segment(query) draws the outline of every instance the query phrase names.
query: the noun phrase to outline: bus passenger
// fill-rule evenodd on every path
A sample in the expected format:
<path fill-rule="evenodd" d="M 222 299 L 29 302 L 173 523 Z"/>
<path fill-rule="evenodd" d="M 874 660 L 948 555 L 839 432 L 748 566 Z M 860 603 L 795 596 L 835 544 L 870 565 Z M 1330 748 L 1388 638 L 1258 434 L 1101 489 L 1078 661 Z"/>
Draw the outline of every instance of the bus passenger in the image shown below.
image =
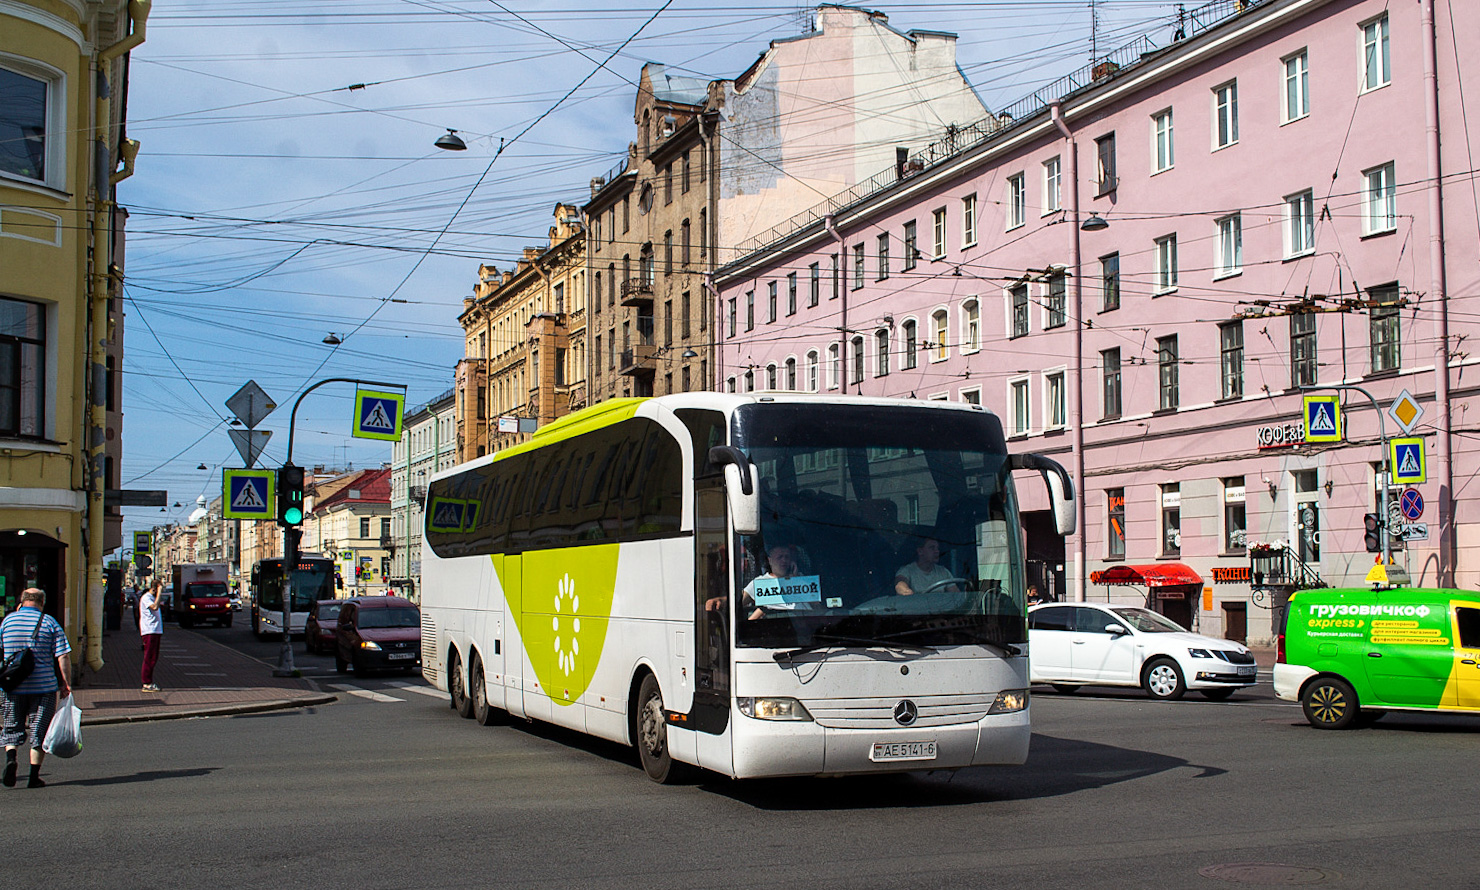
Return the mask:
<path fill-rule="evenodd" d="M 959 588 L 953 583 L 947 584 L 941 583 L 954 581 L 955 577 L 948 568 L 938 565 L 940 554 L 940 546 L 938 540 L 931 538 L 924 538 L 916 549 L 916 560 L 903 566 L 897 570 L 895 578 L 895 594 L 903 596 L 930 591 L 937 585 L 942 585 L 935 591 L 959 592 Z"/>
<path fill-rule="evenodd" d="M 757 607 L 753 597 L 755 580 L 792 578 L 799 574 L 799 569 L 796 546 L 788 543 L 779 543 L 771 546 L 767 552 L 767 571 L 746 585 L 742 593 L 742 614 L 747 612 L 750 619 L 758 619 L 768 611 L 782 610 L 811 609 L 815 605 L 811 603 L 781 603 Z M 720 596 L 706 600 L 706 609 L 712 611 L 723 610 L 728 597 Z"/>

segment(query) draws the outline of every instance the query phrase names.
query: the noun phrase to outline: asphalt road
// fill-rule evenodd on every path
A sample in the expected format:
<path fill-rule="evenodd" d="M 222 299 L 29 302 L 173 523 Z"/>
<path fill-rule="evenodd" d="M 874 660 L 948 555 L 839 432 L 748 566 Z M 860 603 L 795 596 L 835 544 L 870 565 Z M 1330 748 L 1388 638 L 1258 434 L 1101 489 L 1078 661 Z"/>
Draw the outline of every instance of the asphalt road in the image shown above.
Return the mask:
<path fill-rule="evenodd" d="M 89 728 L 79 758 L 48 762 L 46 790 L 0 789 L 11 837 L 4 872 L 11 886 L 150 887 L 425 887 L 694 888 L 1219 887 L 1233 884 L 1200 874 L 1205 869 L 1268 887 L 1271 877 L 1318 879 L 1329 887 L 1480 887 L 1480 863 L 1467 803 L 1476 796 L 1480 719 L 1389 716 L 1374 728 L 1336 733 L 1310 730 L 1295 706 L 1275 701 L 1267 684 L 1227 702 L 1152 703 L 1135 691 L 1035 695 L 1033 751 L 1026 766 L 866 779 L 733 781 L 717 778 L 682 787 L 651 784 L 626 749 L 540 725 L 484 727 L 458 717 L 413 676 L 335 677 L 331 658 L 301 655 L 300 666 L 346 688 L 339 703 L 312 709 L 247 716 Z M 221 635 L 272 659 L 277 646 L 239 639 L 236 627 Z"/>

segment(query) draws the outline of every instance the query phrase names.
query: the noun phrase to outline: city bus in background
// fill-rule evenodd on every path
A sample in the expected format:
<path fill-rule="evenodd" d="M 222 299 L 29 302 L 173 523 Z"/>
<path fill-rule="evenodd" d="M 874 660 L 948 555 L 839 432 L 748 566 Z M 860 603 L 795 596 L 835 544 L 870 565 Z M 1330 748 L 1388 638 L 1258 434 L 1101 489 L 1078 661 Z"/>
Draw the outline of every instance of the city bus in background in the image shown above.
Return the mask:
<path fill-rule="evenodd" d="M 1024 762 L 1030 739 L 1024 550 L 1013 470 L 1041 473 L 1059 534 L 1073 532 L 1073 486 L 1061 465 L 1038 455 L 1009 455 L 999 418 L 971 404 L 772 393 L 687 393 L 602 403 L 539 429 L 528 442 L 440 473 L 428 485 L 422 567 L 423 674 L 462 715 L 486 724 L 508 715 L 545 721 L 636 747 L 649 777 L 667 783 L 696 766 L 733 777 L 868 773 Z M 917 590 L 897 587 L 899 573 L 938 551 L 937 561 Z"/>
<path fill-rule="evenodd" d="M 283 592 L 285 581 L 283 558 L 267 558 L 259 561 L 253 566 L 250 577 L 252 630 L 258 637 L 265 637 L 282 634 L 283 629 Z M 335 598 L 338 585 L 335 562 L 329 558 L 311 555 L 300 556 L 293 578 L 291 633 L 300 635 L 305 629 L 308 612 L 316 601 Z"/>

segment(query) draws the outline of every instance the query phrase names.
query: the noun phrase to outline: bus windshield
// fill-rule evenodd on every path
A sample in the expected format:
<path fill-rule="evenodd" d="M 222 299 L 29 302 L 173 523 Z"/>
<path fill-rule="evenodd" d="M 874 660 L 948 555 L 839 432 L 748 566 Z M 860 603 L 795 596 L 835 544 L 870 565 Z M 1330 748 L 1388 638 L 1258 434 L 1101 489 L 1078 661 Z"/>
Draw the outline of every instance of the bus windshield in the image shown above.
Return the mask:
<path fill-rule="evenodd" d="M 294 612 L 305 613 L 311 609 L 317 601 L 334 598 L 335 592 L 334 563 L 330 560 L 306 559 L 300 561 L 293 578 L 292 608 Z M 261 562 L 256 581 L 254 593 L 258 607 L 272 611 L 279 611 L 283 608 L 282 595 L 283 577 L 282 560 L 274 560 Z"/>
<path fill-rule="evenodd" d="M 741 647 L 825 646 L 829 639 L 919 645 L 983 643 L 1008 648 L 1026 640 L 1020 529 L 1000 424 L 987 412 L 829 405 L 771 405 L 742 409 L 735 421 L 736 438 L 756 466 L 761 494 L 761 533 L 743 537 L 736 562 L 737 642 Z"/>

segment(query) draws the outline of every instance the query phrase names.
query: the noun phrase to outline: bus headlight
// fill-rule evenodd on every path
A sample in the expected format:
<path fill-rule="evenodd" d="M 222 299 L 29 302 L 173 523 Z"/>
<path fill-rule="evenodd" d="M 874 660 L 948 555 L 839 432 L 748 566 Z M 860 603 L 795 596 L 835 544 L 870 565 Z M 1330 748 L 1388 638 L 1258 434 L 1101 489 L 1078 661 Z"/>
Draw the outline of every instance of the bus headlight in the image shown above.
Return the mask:
<path fill-rule="evenodd" d="M 779 697 L 737 697 L 737 704 L 742 714 L 756 719 L 786 721 L 811 721 L 813 718 L 800 701 L 793 698 Z"/>
<path fill-rule="evenodd" d="M 361 649 L 368 650 L 380 651 L 381 647 L 373 641 L 367 640 L 362 640 L 359 645 Z"/>
<path fill-rule="evenodd" d="M 1028 707 L 1029 698 L 1028 689 L 1016 689 L 1014 690 L 1006 690 L 999 692 L 988 713 L 993 714 L 1002 714 L 1022 711 Z"/>

